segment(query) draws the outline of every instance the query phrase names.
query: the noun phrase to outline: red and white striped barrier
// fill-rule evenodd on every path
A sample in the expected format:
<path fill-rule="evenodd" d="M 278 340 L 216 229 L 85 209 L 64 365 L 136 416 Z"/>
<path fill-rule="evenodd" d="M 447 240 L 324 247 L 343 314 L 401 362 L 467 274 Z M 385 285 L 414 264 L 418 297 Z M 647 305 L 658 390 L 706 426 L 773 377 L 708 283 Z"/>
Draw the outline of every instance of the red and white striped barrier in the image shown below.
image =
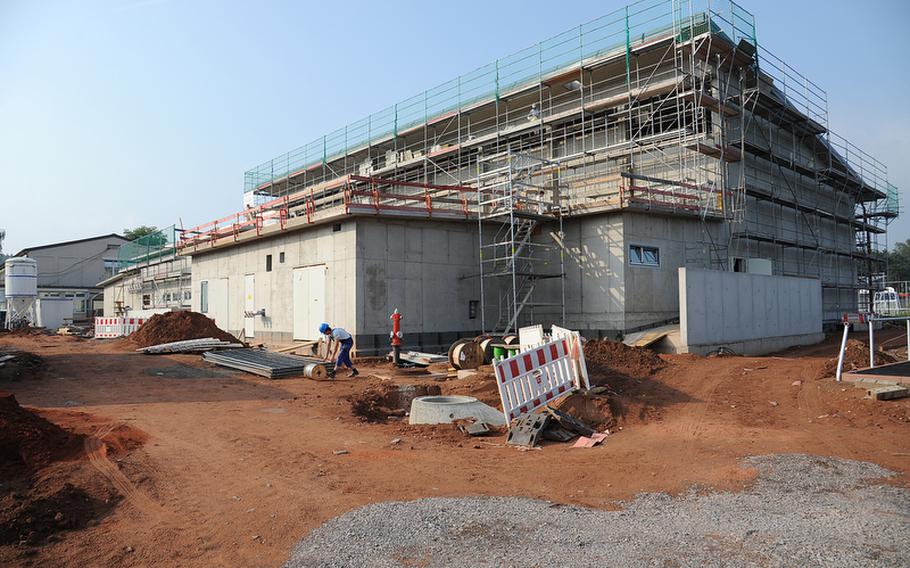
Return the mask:
<path fill-rule="evenodd" d="M 142 318 L 110 317 L 95 317 L 95 327 L 94 338 L 115 338 L 125 336 L 137 331 L 146 320 Z"/>
<path fill-rule="evenodd" d="M 584 356 L 583 344 L 581 335 L 578 331 L 574 331 L 554 325 L 551 325 L 551 335 L 553 339 L 563 338 L 568 340 L 570 348 L 570 354 L 576 367 L 577 375 L 576 388 L 590 389 L 590 384 Z"/>
<path fill-rule="evenodd" d="M 845 324 L 852 323 L 866 323 L 866 322 L 870 314 L 863 313 L 844 313 L 841 321 Z"/>
<path fill-rule="evenodd" d="M 560 338 L 523 352 L 511 357 L 497 360 L 493 364 L 504 412 L 507 422 L 517 418 L 520 414 L 530 412 L 572 392 L 579 383 L 579 375 L 571 353 L 570 339 Z"/>

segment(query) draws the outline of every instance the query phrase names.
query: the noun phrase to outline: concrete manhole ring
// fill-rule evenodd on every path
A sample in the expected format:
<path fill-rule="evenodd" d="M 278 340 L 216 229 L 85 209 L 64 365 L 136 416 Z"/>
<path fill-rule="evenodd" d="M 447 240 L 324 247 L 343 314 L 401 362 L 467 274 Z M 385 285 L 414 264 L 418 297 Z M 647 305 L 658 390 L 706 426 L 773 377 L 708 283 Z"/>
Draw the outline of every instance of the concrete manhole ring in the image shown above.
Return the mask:
<path fill-rule="evenodd" d="M 505 420 L 501 412 L 479 401 L 475 397 L 456 395 L 431 395 L 413 398 L 409 418 L 409 424 L 442 424 L 451 423 L 455 420 L 471 418 L 475 420 L 493 425 L 505 425 Z"/>
<path fill-rule="evenodd" d="M 442 396 L 444 395 L 434 395 L 430 396 L 418 397 L 422 404 L 435 405 L 466 404 L 477 402 L 476 398 L 468 396 L 454 395 Z"/>

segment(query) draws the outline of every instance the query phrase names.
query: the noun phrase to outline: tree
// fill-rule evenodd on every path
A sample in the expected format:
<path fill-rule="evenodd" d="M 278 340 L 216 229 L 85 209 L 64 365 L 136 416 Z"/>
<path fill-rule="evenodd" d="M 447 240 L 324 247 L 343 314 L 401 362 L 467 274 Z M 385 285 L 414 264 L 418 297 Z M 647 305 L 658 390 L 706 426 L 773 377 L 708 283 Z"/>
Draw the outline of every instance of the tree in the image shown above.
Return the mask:
<path fill-rule="evenodd" d="M 123 236 L 129 240 L 132 241 L 145 236 L 158 232 L 158 228 L 154 226 L 147 226 L 141 225 L 131 229 L 127 228 L 123 229 Z"/>
<path fill-rule="evenodd" d="M 3 242 L 6 236 L 6 232 L 4 229 L 0 229 L 0 262 L 4 262 L 7 257 L 8 256 L 3 253 Z"/>
<path fill-rule="evenodd" d="M 906 281 L 910 280 L 910 240 L 906 240 L 895 244 L 894 248 L 886 253 L 886 257 L 888 265 L 887 281 Z"/>

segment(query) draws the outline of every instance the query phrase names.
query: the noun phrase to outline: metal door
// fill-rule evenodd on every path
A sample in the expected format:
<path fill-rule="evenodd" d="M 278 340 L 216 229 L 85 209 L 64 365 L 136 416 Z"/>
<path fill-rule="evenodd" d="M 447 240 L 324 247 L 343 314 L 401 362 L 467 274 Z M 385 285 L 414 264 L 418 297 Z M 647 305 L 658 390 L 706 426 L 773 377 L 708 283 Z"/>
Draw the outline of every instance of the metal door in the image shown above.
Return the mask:
<path fill-rule="evenodd" d="M 322 265 L 297 268 L 293 270 L 293 340 L 319 339 L 318 326 L 326 319 L 325 289 L 326 267 Z"/>
<path fill-rule="evenodd" d="M 244 312 L 244 334 L 247 339 L 254 337 L 255 330 L 254 328 L 255 318 L 246 315 L 255 311 L 255 299 L 254 294 L 255 282 L 255 278 L 253 274 L 246 274 L 244 280 Z"/>

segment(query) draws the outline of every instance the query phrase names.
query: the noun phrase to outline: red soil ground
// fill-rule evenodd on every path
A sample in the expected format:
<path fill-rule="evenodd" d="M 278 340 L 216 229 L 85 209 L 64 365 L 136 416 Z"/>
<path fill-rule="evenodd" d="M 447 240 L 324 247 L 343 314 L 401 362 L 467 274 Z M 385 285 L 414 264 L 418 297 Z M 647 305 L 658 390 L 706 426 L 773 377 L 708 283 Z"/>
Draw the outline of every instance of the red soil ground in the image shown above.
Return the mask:
<path fill-rule="evenodd" d="M 22 482 L 20 493 L 44 491 L 42 483 L 69 483 L 94 498 L 91 518 L 69 529 L 0 545 L 0 566 L 280 566 L 305 532 L 337 515 L 368 503 L 430 496 L 519 495 L 609 509 L 643 491 L 681 492 L 693 486 L 736 490 L 749 484 L 754 473 L 740 468 L 739 457 L 772 453 L 801 452 L 871 461 L 902 473 L 894 482 L 906 485 L 910 461 L 910 399 L 877 403 L 863 398 L 863 391 L 818 376 L 836 353 L 838 339 L 768 357 L 655 356 L 638 352 L 629 364 L 608 355 L 620 347 L 605 345 L 603 361 L 592 351 L 591 377 L 607 391 L 598 397 L 574 397 L 563 404 L 602 418 L 612 434 L 596 449 L 572 449 L 569 444 L 548 443 L 535 452 L 506 447 L 504 434 L 467 439 L 452 427 L 413 427 L 395 415 L 371 422 L 354 413 L 351 404 L 371 388 L 379 408 L 391 403 L 382 393 L 399 384 L 438 386 L 443 394 L 470 394 L 496 404 L 495 385 L 484 372 L 470 379 L 443 381 L 410 377 L 385 380 L 370 376 L 370 366 L 359 366 L 364 376 L 348 380 L 268 379 L 212 367 L 194 355 L 145 356 L 103 341 L 80 341 L 67 337 L 26 336 L 0 338 L 0 345 L 41 354 L 47 366 L 39 378 L 0 381 L 0 385 L 60 428 L 86 437 L 80 459 L 53 462 Z M 181 369 L 181 373 L 160 373 L 164 367 Z M 577 482 L 565 483 L 567 471 Z"/>

